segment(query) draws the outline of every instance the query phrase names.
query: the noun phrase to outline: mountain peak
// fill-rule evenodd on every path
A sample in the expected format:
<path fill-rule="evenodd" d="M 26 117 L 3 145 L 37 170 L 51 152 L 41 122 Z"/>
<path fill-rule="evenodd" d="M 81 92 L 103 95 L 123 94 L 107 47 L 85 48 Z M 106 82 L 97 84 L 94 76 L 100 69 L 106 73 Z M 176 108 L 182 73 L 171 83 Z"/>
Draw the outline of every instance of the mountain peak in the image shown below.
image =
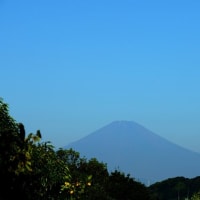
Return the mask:
<path fill-rule="evenodd" d="M 133 121 L 117 120 L 119 121 L 114 121 L 107 125 L 93 132 L 87 136 L 65 147 L 68 148 L 72 148 L 87 158 L 92 158 L 94 157 L 107 164 L 109 171 L 118 168 L 124 172 L 131 174 L 134 178 L 159 181 L 168 178 L 178 176 L 184 176 L 190 178 L 199 175 L 200 161 L 200 154 L 191 151 L 183 148 L 163 138 L 149 130 L 143 126 Z"/>
<path fill-rule="evenodd" d="M 117 120 L 112 122 L 108 125 L 122 126 L 134 126 L 132 125 L 136 126 L 134 125 L 141 126 L 140 124 L 134 121 L 126 120 Z"/>

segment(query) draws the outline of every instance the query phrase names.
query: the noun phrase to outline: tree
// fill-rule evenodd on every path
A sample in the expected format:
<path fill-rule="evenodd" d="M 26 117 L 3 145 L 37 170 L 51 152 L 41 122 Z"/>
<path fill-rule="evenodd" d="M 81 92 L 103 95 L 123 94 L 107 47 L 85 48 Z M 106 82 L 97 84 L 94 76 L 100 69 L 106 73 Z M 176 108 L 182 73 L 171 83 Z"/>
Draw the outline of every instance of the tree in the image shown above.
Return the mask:
<path fill-rule="evenodd" d="M 148 200 L 149 198 L 149 194 L 146 187 L 141 183 L 136 181 L 132 178 L 131 178 L 129 174 L 127 175 L 126 175 L 122 172 L 116 170 L 113 172 L 111 172 L 111 174 L 109 177 L 109 179 L 107 191 L 110 197 L 111 197 L 115 200 L 128 200 L 132 199 L 143 200 Z"/>
<path fill-rule="evenodd" d="M 174 188 L 177 192 L 177 199 L 180 200 L 181 196 L 181 192 L 183 191 L 186 191 L 186 187 L 184 183 L 182 182 L 177 182 L 177 183 Z"/>
<path fill-rule="evenodd" d="M 4 103 L 2 97 L 0 100 L 0 185 L 1 189 L 0 198 L 3 199 L 8 198 L 9 195 L 14 195 L 18 193 L 16 189 L 17 184 L 19 177 L 19 175 L 28 173 L 31 171 L 30 166 L 30 155 L 26 148 L 25 143 L 25 139 L 26 138 L 22 137 L 25 133 L 23 128 L 23 124 L 19 123 L 17 123 L 9 114 L 8 104 Z"/>
<path fill-rule="evenodd" d="M 72 149 L 67 150 L 65 149 L 60 148 L 56 153 L 59 158 L 60 159 L 64 162 L 69 170 L 70 174 L 65 176 L 65 179 L 66 177 L 65 183 L 62 187 L 62 192 L 65 193 L 69 200 L 70 199 L 85 199 L 87 195 L 87 188 L 91 187 L 92 178 L 93 180 L 92 174 L 88 170 L 87 168 L 88 164 L 86 158 L 81 158 L 79 152 L 77 152 Z"/>
<path fill-rule="evenodd" d="M 0 199 L 11 199 L 13 196 L 17 199 L 27 199 L 25 200 L 34 199 L 58 199 L 62 196 L 59 196 L 62 184 L 64 184 L 65 176 L 69 173 L 65 163 L 57 157 L 52 144 L 48 142 L 40 143 L 41 135 L 39 130 L 34 134 L 30 133 L 26 138 L 25 131 L 25 126 L 21 123 L 17 123 L 9 114 L 8 105 L 4 103 L 2 99 L 0 99 L 0 189 Z"/>
<path fill-rule="evenodd" d="M 191 198 L 191 200 L 200 200 L 200 192 L 196 192 L 198 193 L 194 193 Z"/>
<path fill-rule="evenodd" d="M 92 175 L 92 178 L 91 187 L 87 187 L 85 192 L 84 194 L 85 198 L 83 199 L 94 200 L 92 199 L 99 200 L 103 200 L 101 199 L 107 200 L 109 196 L 108 195 L 106 191 L 106 187 L 108 180 L 109 175 L 106 164 L 102 162 L 100 162 L 95 158 L 91 158 L 91 159 L 87 161 L 87 163 L 81 166 L 80 167 L 80 171 L 81 173 L 85 173 L 89 175 Z"/>
<path fill-rule="evenodd" d="M 25 183 L 24 191 L 27 195 L 30 194 L 30 196 L 27 196 L 26 199 L 59 199 L 59 195 L 61 187 L 65 180 L 65 177 L 69 172 L 65 164 L 57 156 L 53 146 L 50 142 L 43 142 L 45 143 L 40 143 L 36 144 L 34 143 L 30 144 L 32 149 L 31 152 L 32 164 L 31 166 L 32 172 L 24 177 Z"/>

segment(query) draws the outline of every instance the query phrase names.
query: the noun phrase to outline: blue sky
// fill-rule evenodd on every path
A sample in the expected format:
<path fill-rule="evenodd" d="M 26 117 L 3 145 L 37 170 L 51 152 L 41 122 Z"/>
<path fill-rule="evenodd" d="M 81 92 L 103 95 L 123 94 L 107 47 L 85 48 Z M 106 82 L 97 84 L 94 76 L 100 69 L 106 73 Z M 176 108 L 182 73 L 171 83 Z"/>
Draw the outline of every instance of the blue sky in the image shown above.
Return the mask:
<path fill-rule="evenodd" d="M 61 147 L 90 133 L 115 120 L 129 120 L 138 122 L 156 133 L 176 143 L 200 153 L 200 94 L 199 90 L 200 82 L 200 11 L 200 0 L 186 1 L 173 0 L 164 1 L 108 0 L 94 1 L 70 0 L 50 1 L 0 0 L 0 95 L 9 106 L 11 115 L 19 122 L 23 122 L 28 133 L 40 129 L 43 136 L 43 141 L 50 141 L 57 147 Z"/>

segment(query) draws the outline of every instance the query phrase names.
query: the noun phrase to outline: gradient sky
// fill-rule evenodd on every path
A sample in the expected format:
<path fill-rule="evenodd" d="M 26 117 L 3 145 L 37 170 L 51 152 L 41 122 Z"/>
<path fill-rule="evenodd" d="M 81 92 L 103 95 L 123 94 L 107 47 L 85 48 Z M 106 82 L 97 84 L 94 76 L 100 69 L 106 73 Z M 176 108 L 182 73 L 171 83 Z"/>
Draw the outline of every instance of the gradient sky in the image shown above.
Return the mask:
<path fill-rule="evenodd" d="M 0 95 L 9 106 L 10 114 L 19 122 L 24 123 L 27 133 L 34 132 L 40 128 L 44 141 L 51 141 L 55 147 L 61 147 L 86 135 L 116 120 L 124 120 L 135 121 L 156 133 L 176 143 L 192 150 L 200 152 L 200 11 L 200 0 L 169 0 L 165 1 L 143 0 L 83 0 L 36 0 L 32 1 L 22 0 L 0 0 Z"/>

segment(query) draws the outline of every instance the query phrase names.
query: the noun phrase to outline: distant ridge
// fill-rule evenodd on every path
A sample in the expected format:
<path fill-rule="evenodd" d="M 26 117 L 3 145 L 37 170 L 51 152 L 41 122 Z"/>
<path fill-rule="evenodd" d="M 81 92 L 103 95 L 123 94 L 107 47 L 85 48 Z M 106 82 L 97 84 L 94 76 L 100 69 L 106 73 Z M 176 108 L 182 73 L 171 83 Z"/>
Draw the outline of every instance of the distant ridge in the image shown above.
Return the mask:
<path fill-rule="evenodd" d="M 77 151 L 83 156 L 89 159 L 90 158 L 95 157 L 100 161 L 107 163 L 108 168 L 110 171 L 117 169 L 129 174 L 133 177 L 142 181 L 142 182 L 147 181 L 151 183 L 173 177 L 182 176 L 189 178 L 192 178 L 200 175 L 200 154 L 189 150 L 175 144 L 161 137 L 139 124 L 133 121 L 115 121 L 97 130 L 85 137 L 64 147 L 67 149 L 72 148 Z"/>

